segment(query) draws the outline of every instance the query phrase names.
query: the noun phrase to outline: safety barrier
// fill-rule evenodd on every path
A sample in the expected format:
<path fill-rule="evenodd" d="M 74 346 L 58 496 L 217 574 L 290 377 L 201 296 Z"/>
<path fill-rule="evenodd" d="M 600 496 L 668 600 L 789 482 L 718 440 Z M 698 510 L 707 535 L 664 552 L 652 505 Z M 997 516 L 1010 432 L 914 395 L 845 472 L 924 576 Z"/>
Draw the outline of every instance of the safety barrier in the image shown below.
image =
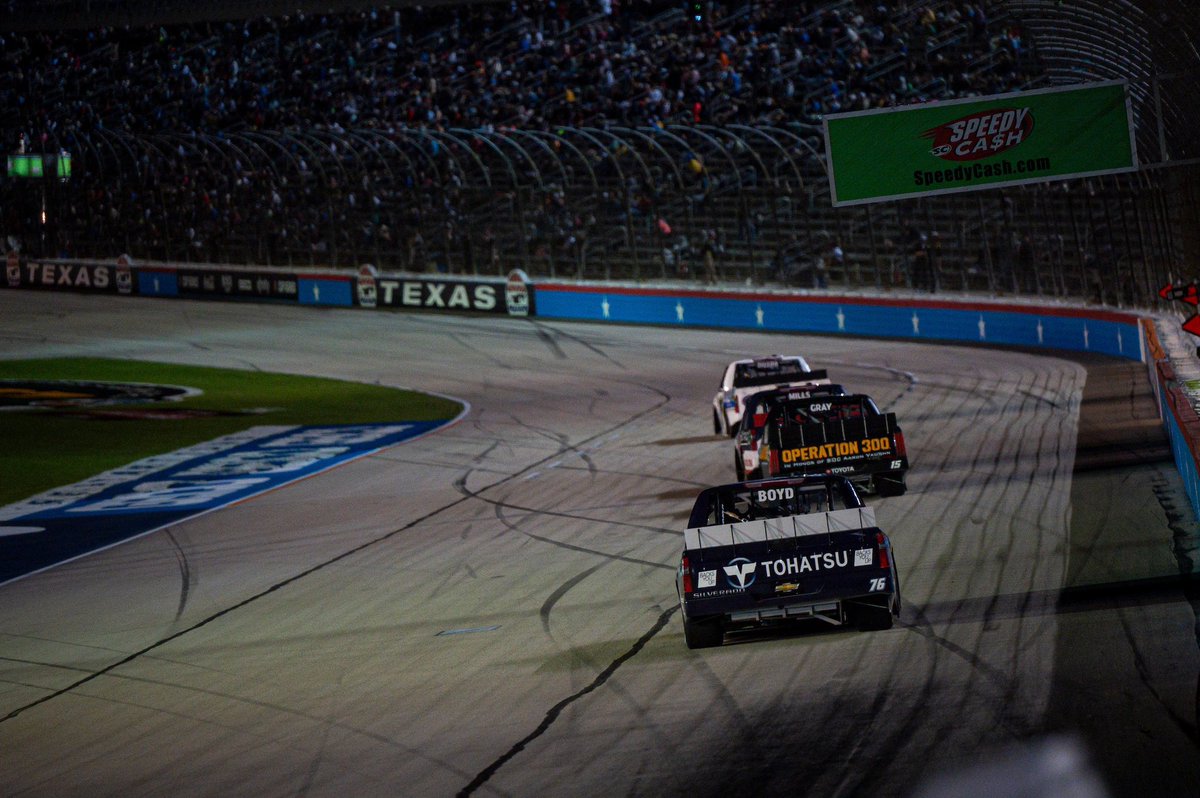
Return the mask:
<path fill-rule="evenodd" d="M 365 266 L 356 275 L 336 270 L 303 272 L 245 267 L 169 264 L 135 265 L 125 256 L 114 262 L 25 260 L 9 257 L 2 288 L 67 291 L 155 297 L 253 301 L 357 308 L 503 314 L 579 321 L 833 335 L 1030 347 L 1096 353 L 1145 362 L 1179 471 L 1194 509 L 1200 516 L 1200 418 L 1177 377 L 1172 355 L 1163 348 L 1151 317 L 1106 309 L 975 300 L 952 301 L 919 296 L 835 295 L 777 291 L 680 289 L 613 284 L 534 282 L 518 269 L 506 279 L 419 275 L 387 275 Z"/>

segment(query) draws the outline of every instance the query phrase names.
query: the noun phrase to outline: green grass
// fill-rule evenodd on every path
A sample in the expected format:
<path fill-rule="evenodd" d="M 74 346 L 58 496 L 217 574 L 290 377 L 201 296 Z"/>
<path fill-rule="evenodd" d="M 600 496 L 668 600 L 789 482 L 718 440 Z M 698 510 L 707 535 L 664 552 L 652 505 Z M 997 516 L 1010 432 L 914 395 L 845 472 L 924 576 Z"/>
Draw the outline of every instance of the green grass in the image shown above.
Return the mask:
<path fill-rule="evenodd" d="M 411 391 L 329 379 L 280 374 L 129 361 L 78 359 L 0 361 L 0 379 L 57 379 L 168 384 L 200 389 L 203 394 L 182 401 L 123 405 L 119 408 L 146 407 L 201 410 L 229 414 L 177 419 L 112 419 L 53 409 L 3 410 L 0 414 L 0 507 L 57 486 L 65 485 L 148 456 L 168 452 L 258 425 L 311 425 L 446 420 L 461 412 L 460 403 Z"/>

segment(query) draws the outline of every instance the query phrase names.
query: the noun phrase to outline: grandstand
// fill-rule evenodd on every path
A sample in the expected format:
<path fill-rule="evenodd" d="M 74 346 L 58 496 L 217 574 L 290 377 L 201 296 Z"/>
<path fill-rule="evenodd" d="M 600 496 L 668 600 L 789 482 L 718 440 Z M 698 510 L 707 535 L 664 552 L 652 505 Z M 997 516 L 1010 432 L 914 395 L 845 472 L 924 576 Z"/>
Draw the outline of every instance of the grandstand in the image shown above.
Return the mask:
<path fill-rule="evenodd" d="M 289 3 L 287 13 L 261 2 L 247 18 L 244 4 L 62 2 L 11 3 L 0 47 L 0 99 L 10 111 L 0 123 L 6 149 L 74 154 L 72 180 L 0 183 L 0 231 L 29 254 L 79 257 L 352 267 L 369 262 L 384 270 L 498 274 L 518 266 L 537 276 L 846 288 L 868 287 L 1073 297 L 1117 305 L 1150 302 L 1159 284 L 1198 272 L 1195 109 L 1185 92 L 1197 70 L 1195 23 L 1182 18 L 1183 0 L 1139 6 L 1030 0 L 878 4 L 863 0 L 707 2 L 696 16 L 690 3 L 618 0 L 369 6 Z M 1142 162 L 1155 164 L 1139 173 L 848 208 L 831 207 L 820 123 L 825 114 L 1116 77 L 1130 80 Z"/>

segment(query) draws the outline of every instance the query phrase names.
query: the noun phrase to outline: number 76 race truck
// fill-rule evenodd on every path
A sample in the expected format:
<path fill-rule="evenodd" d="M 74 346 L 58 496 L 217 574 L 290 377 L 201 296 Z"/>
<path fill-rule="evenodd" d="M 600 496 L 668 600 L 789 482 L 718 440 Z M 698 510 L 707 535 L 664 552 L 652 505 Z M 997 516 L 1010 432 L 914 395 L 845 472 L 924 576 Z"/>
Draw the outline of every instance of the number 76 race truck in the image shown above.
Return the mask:
<path fill-rule="evenodd" d="M 799 477 L 737 483 L 704 489 L 696 500 L 684 536 L 684 546 L 676 580 L 687 647 L 698 648 L 721 645 L 726 631 L 764 627 L 799 620 L 815 620 L 834 625 L 852 624 L 863 630 L 890 628 L 901 607 L 898 576 L 889 538 L 877 527 L 873 509 L 863 504 L 850 480 L 837 475 L 811 475 Z"/>

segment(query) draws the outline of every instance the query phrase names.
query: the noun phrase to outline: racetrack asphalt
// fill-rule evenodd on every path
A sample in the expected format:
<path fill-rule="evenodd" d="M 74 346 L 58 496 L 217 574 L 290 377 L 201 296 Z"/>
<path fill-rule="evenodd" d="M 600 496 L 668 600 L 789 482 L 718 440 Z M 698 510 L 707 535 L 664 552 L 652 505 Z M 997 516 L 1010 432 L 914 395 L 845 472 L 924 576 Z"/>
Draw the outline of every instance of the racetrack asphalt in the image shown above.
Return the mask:
<path fill-rule="evenodd" d="M 1140 364 L 987 347 L 234 304 L 0 291 L 0 357 L 94 355 L 320 375 L 430 390 L 468 400 L 472 412 L 452 428 L 0 588 L 0 791 L 7 795 L 726 795 L 911 795 L 932 777 L 998 759 L 1014 745 L 1049 750 L 1057 739 L 1075 740 L 1112 795 L 1200 795 L 1197 620 L 1172 550 L 1197 527 L 1168 454 Z M 895 629 L 870 633 L 829 629 L 732 636 L 721 649 L 686 650 L 673 583 L 686 515 L 699 488 L 733 480 L 732 444 L 711 434 L 709 403 L 728 360 L 764 352 L 797 353 L 899 416 L 912 464 L 906 496 L 871 500 L 895 547 L 906 606 Z"/>

